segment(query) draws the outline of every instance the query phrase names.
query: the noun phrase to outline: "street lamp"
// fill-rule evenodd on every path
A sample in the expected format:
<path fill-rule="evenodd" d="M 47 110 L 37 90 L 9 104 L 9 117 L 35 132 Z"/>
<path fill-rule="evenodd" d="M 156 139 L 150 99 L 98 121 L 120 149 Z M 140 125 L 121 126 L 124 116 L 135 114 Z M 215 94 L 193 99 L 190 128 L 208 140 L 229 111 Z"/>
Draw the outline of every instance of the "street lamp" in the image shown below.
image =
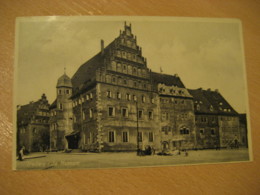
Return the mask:
<path fill-rule="evenodd" d="M 136 102 L 136 111 L 137 125 L 137 138 L 136 136 L 137 142 L 137 155 L 139 156 L 140 155 L 139 142 L 139 117 L 138 113 L 139 115 L 138 110 L 138 103 L 137 98 L 135 102 Z"/>

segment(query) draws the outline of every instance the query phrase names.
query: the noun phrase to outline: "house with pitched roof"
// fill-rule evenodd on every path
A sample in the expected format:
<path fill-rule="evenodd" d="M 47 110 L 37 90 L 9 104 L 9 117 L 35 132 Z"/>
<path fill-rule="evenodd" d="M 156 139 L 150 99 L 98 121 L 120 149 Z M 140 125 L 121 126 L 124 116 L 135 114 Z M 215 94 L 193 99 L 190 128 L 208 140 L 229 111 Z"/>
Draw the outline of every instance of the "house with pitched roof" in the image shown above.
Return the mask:
<path fill-rule="evenodd" d="M 193 96 L 194 100 L 195 123 L 196 125 L 196 148 L 214 148 L 219 147 L 223 148 L 230 147 L 236 139 L 241 143 L 241 139 L 239 127 L 240 126 L 239 119 L 239 115 L 225 99 L 218 90 L 213 91 L 209 89 L 205 90 L 200 88 L 195 90 L 189 90 L 190 94 Z"/>
<path fill-rule="evenodd" d="M 39 100 L 35 102 L 31 102 L 28 104 L 20 106 L 17 107 L 17 149 L 21 148 L 23 146 L 25 147 L 26 151 L 31 152 L 36 152 L 45 150 L 49 148 L 49 105 L 47 98 L 45 94 L 43 94 Z"/>

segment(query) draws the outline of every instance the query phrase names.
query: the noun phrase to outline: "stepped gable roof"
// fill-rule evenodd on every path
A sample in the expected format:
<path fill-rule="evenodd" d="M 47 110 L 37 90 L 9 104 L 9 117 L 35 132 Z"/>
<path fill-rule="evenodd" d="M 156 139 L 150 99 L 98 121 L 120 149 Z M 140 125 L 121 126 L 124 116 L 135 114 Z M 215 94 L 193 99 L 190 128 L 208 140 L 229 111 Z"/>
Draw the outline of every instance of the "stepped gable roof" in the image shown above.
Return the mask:
<path fill-rule="evenodd" d="M 58 80 L 57 83 L 56 87 L 58 88 L 59 87 L 67 87 L 72 88 L 72 85 L 70 77 L 67 76 L 65 72 Z"/>
<path fill-rule="evenodd" d="M 164 84 L 168 86 L 176 86 L 181 88 L 185 88 L 185 86 L 181 80 L 177 75 L 171 75 L 159 73 L 153 72 L 151 72 L 151 74 L 152 80 L 154 84 L 158 84 L 160 83 Z"/>
<path fill-rule="evenodd" d="M 22 125 L 26 125 L 30 122 L 37 110 L 40 104 L 41 105 L 43 103 L 48 103 L 47 99 L 46 98 L 45 94 L 43 94 L 42 98 L 35 102 L 31 102 L 28 104 L 20 106 L 19 110 L 17 110 L 17 124 Z"/>
<path fill-rule="evenodd" d="M 122 33 L 122 31 L 120 31 L 120 35 L 116 38 L 108 45 L 105 48 L 103 40 L 101 40 L 101 51 L 98 53 L 93 57 L 80 66 L 76 72 L 71 79 L 73 88 L 73 94 L 72 98 L 80 94 L 87 88 L 95 84 L 95 76 L 96 70 L 100 68 L 104 65 L 104 61 L 106 57 L 106 56 L 110 55 L 110 50 L 114 48 L 114 49 L 118 48 L 119 41 L 122 35 L 122 34 L 127 35 L 126 30 L 130 30 L 131 33 L 131 24 L 127 25 L 125 21 L 125 28 Z M 126 36 L 129 36 L 132 38 L 134 38 L 133 34 L 131 34 Z"/>
<path fill-rule="evenodd" d="M 218 91 L 204 90 L 200 88 L 193 90 L 189 89 L 190 94 L 194 97 L 194 101 L 195 111 L 197 113 L 213 114 L 228 115 L 236 115 L 238 114 L 232 107 Z M 200 104 L 199 109 L 197 109 L 197 105 Z"/>

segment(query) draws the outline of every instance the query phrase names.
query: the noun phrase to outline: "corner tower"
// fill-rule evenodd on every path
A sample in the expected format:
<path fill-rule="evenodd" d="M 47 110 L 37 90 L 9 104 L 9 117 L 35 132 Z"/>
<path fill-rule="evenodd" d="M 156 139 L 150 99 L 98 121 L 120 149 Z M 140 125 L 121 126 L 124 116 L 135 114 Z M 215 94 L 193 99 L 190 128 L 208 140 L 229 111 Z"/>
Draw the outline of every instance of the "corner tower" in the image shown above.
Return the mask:
<path fill-rule="evenodd" d="M 70 148 L 67 140 L 65 136 L 73 132 L 73 118 L 72 105 L 72 101 L 70 98 L 72 94 L 72 85 L 70 77 L 68 77 L 65 72 L 58 80 L 57 82 L 56 89 L 56 99 L 51 106 L 51 117 L 50 121 L 51 129 L 51 148 L 57 150 L 61 150 Z"/>

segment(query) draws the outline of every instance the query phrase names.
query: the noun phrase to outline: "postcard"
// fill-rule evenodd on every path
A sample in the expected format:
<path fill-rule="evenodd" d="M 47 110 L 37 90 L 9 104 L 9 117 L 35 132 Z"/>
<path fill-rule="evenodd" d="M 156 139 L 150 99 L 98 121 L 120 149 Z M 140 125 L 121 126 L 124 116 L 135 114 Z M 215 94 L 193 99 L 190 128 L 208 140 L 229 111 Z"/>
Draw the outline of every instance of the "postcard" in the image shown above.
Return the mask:
<path fill-rule="evenodd" d="M 248 104 L 248 98 L 241 21 L 234 19 L 164 17 L 144 17 L 51 16 L 47 17 L 22 17 L 16 19 L 14 106 L 13 170 L 104 168 L 170 166 L 196 164 L 223 163 L 252 161 L 251 138 Z"/>

